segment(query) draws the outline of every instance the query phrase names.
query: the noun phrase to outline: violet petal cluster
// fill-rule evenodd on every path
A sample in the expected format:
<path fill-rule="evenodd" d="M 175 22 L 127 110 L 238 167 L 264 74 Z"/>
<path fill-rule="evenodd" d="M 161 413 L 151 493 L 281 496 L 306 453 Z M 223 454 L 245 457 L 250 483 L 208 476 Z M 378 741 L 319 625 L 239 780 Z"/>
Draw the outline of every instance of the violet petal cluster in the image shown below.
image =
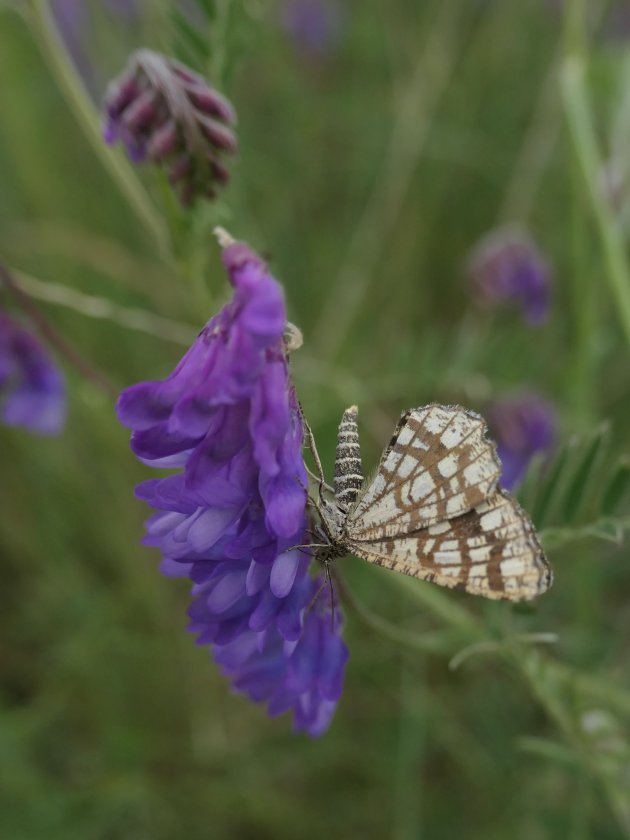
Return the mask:
<path fill-rule="evenodd" d="M 551 403 L 539 395 L 529 392 L 522 392 L 497 401 L 488 410 L 488 421 L 491 432 L 497 443 L 497 450 L 502 466 L 501 486 L 509 490 L 514 490 L 520 483 L 533 456 L 539 453 L 549 453 L 552 449 L 556 438 L 557 420 L 555 411 Z"/>
<path fill-rule="evenodd" d="M 288 640 L 273 627 L 264 633 L 251 632 L 242 634 L 221 648 L 215 648 L 215 657 L 224 674 L 232 679 L 236 690 L 247 695 L 253 701 L 266 703 L 269 716 L 275 716 L 289 710 L 293 711 L 295 732 L 304 731 L 313 737 L 323 734 L 329 725 L 342 692 L 344 667 L 348 657 L 348 650 L 341 637 L 342 618 L 337 603 L 330 604 L 326 582 L 320 579 L 304 578 L 302 584 L 307 605 L 299 638 Z"/>
<path fill-rule="evenodd" d="M 526 323 L 530 326 L 538 326 L 546 320 L 549 312 L 551 292 L 551 270 L 548 262 L 529 235 L 518 227 L 506 226 L 487 234 L 473 250 L 468 265 L 468 271 L 476 300 L 484 307 L 493 308 L 502 303 L 513 303 L 519 308 Z"/>
<path fill-rule="evenodd" d="M 282 290 L 259 257 L 244 244 L 234 243 L 225 248 L 223 257 L 234 291 L 231 301 L 207 323 L 186 355 L 167 379 L 136 384 L 122 392 L 117 407 L 120 422 L 132 429 L 131 446 L 138 458 L 152 466 L 178 469 L 176 473 L 139 484 L 136 494 L 156 510 L 147 522 L 145 544 L 160 548 L 164 574 L 189 577 L 194 583 L 190 630 L 197 635 L 199 644 L 212 644 L 214 654 L 236 689 L 269 706 L 270 714 L 293 709 L 296 727 L 314 736 L 321 734 L 330 720 L 339 693 L 347 651 L 340 638 L 340 617 L 331 639 L 320 627 L 324 608 L 311 605 L 314 584 L 309 572 L 309 554 L 297 547 L 305 543 L 307 475 L 302 455 L 304 431 L 283 341 L 286 316 Z M 312 675 L 301 682 L 294 671 L 298 666 Z"/>
<path fill-rule="evenodd" d="M 199 197 L 215 199 L 218 188 L 229 181 L 229 172 L 225 164 L 225 156 L 236 153 L 238 144 L 233 128 L 236 121 L 235 112 L 228 100 L 208 84 L 201 76 L 181 63 L 150 50 L 142 49 L 133 53 L 124 72 L 108 86 L 104 102 L 104 137 L 109 144 L 120 141 L 125 145 L 131 160 L 137 163 L 148 160 L 164 167 L 181 203 L 187 207 Z"/>
<path fill-rule="evenodd" d="M 0 419 L 7 425 L 22 427 L 32 432 L 43 435 L 56 435 L 62 430 L 66 416 L 66 389 L 63 375 L 38 339 L 7 315 L 0 311 Z"/>

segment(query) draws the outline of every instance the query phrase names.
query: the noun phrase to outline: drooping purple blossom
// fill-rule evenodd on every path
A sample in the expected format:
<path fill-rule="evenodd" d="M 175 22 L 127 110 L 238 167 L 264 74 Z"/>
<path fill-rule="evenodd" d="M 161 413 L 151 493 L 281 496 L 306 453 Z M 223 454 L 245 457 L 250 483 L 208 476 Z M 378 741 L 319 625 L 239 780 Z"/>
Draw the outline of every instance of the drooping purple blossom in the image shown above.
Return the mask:
<path fill-rule="evenodd" d="M 476 300 L 481 306 L 493 308 L 502 303 L 512 303 L 518 306 L 526 323 L 531 326 L 538 326 L 547 319 L 550 303 L 551 281 L 551 270 L 548 262 L 529 235 L 519 227 L 507 226 L 495 230 L 483 237 L 473 250 L 468 263 L 468 270 Z"/>
<path fill-rule="evenodd" d="M 148 521 L 144 543 L 161 549 L 163 573 L 173 576 L 188 576 L 194 583 L 190 630 L 197 635 L 199 644 L 212 644 L 215 657 L 238 690 L 256 700 L 269 702 L 272 713 L 293 709 L 297 728 L 318 736 L 329 721 L 337 698 L 326 680 L 331 663 L 321 650 L 337 656 L 341 640 L 335 632 L 336 644 L 325 636 L 320 646 L 310 643 L 315 619 L 323 608 L 307 610 L 313 597 L 313 581 L 309 573 L 309 556 L 296 546 L 305 544 L 307 475 L 302 456 L 304 429 L 289 371 L 283 338 L 286 316 L 282 291 L 260 258 L 246 246 L 235 242 L 224 250 L 223 259 L 235 292 L 231 301 L 209 321 L 171 375 L 164 380 L 140 383 L 123 391 L 116 406 L 120 422 L 132 429 L 131 448 L 142 461 L 156 467 L 179 468 L 175 474 L 141 483 L 136 494 L 156 510 Z M 314 678 L 302 687 L 292 675 L 299 652 L 301 668 L 310 654 Z M 334 676 L 340 686 L 344 657 Z"/>
<path fill-rule="evenodd" d="M 282 10 L 282 22 L 285 30 L 289 35 L 298 50 L 314 56 L 324 55 L 338 41 L 341 29 L 341 12 L 339 0 L 285 0 Z"/>
<path fill-rule="evenodd" d="M 43 435 L 54 435 L 59 433 L 63 427 L 66 415 L 66 389 L 63 375 L 39 340 L 6 314 L 0 311 L 0 419 L 7 425 L 22 427 L 32 432 Z"/>
<path fill-rule="evenodd" d="M 348 650 L 341 637 L 341 614 L 337 605 L 333 604 L 333 617 L 325 583 L 319 579 L 306 578 L 303 585 L 308 604 L 300 635 L 294 640 L 287 640 L 272 627 L 265 633 L 246 632 L 216 651 L 215 657 L 223 672 L 232 679 L 235 689 L 256 702 L 266 702 L 270 717 L 293 710 L 295 732 L 304 731 L 313 737 L 323 734 L 328 727 L 342 692 L 344 667 L 348 657 Z"/>
<path fill-rule="evenodd" d="M 502 465 L 501 485 L 508 490 L 513 490 L 519 485 L 533 456 L 539 453 L 549 453 L 555 443 L 557 424 L 556 413 L 551 403 L 539 395 L 529 392 L 522 392 L 496 401 L 488 410 L 488 421 L 491 432 L 497 443 L 497 449 Z"/>
<path fill-rule="evenodd" d="M 142 49 L 133 53 L 124 72 L 108 86 L 104 103 L 104 138 L 108 143 L 123 142 L 133 163 L 148 160 L 165 167 L 169 180 L 183 205 L 188 206 L 200 197 L 215 199 L 219 187 L 225 185 L 230 177 L 223 158 L 236 152 L 238 145 L 233 128 L 236 121 L 235 113 L 230 103 L 198 74 L 179 62 L 147 49 Z"/>

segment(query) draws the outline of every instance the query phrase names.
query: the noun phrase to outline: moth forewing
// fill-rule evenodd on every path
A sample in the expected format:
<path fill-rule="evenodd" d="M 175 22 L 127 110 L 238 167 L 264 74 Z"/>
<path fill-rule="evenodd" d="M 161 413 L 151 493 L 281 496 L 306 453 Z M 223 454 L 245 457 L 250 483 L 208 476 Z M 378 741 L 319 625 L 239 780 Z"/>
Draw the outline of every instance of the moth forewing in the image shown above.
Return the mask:
<path fill-rule="evenodd" d="M 404 413 L 380 463 L 375 477 L 349 515 L 347 525 L 348 534 L 354 539 L 372 539 L 382 535 L 395 536 L 461 515 L 478 505 L 495 490 L 501 470 L 494 443 L 487 438 L 487 426 L 479 415 L 456 406 L 431 405 Z"/>

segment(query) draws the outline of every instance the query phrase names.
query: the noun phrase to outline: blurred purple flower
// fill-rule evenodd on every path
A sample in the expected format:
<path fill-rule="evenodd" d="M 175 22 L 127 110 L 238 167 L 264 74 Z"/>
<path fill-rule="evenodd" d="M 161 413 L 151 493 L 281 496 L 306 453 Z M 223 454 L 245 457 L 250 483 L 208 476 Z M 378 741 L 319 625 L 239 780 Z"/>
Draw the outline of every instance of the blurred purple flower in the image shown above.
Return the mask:
<path fill-rule="evenodd" d="M 63 376 L 40 341 L 5 314 L 0 312 L 0 419 L 7 425 L 24 427 L 32 432 L 44 435 L 54 435 L 60 432 L 65 422 L 66 410 L 65 380 Z"/>
<path fill-rule="evenodd" d="M 130 158 L 137 163 L 148 160 L 165 166 L 170 181 L 183 205 L 188 206 L 198 197 L 215 198 L 218 187 L 228 182 L 229 173 L 223 161 L 224 155 L 236 153 L 238 143 L 232 127 L 237 120 L 231 104 L 199 75 L 181 63 L 150 50 L 142 49 L 133 53 L 124 72 L 108 86 L 104 103 L 104 138 L 109 143 L 120 141 L 125 145 Z"/>
<path fill-rule="evenodd" d="M 549 453 L 555 443 L 557 424 L 556 413 L 551 403 L 539 395 L 529 392 L 522 392 L 495 402 L 488 411 L 488 419 L 490 431 L 497 442 L 497 451 L 503 467 L 500 485 L 509 490 L 513 490 L 519 485 L 533 456 L 539 453 Z"/>
<path fill-rule="evenodd" d="M 338 40 L 341 29 L 341 12 L 339 0 L 285 0 L 282 12 L 282 20 L 285 31 L 289 34 L 298 50 L 302 50 L 312 55 L 324 55 Z"/>
<path fill-rule="evenodd" d="M 550 303 L 551 270 L 548 262 L 527 233 L 517 227 L 507 226 L 495 230 L 483 237 L 473 250 L 469 259 L 468 270 L 475 296 L 481 305 L 490 308 L 506 301 L 519 305 L 526 324 L 537 327 L 547 319 Z"/>
<path fill-rule="evenodd" d="M 297 692 L 288 661 L 298 648 L 305 652 L 313 618 L 307 609 L 314 594 L 308 555 L 294 547 L 305 543 L 307 476 L 302 454 L 304 432 L 283 342 L 286 316 L 282 291 L 260 258 L 244 244 L 232 243 L 222 254 L 234 291 L 233 299 L 206 325 L 186 355 L 166 380 L 140 383 L 123 391 L 116 406 L 120 422 L 132 429 L 131 447 L 141 461 L 153 466 L 180 468 L 176 474 L 142 483 L 136 493 L 157 511 L 148 521 L 144 542 L 162 550 L 162 570 L 166 575 L 190 577 L 194 582 L 190 629 L 202 644 L 212 644 L 215 655 L 237 688 L 256 700 L 270 700 L 268 688 L 273 682 L 274 710 L 294 709 L 296 725 L 313 735 L 321 734 L 322 719 L 329 720 L 330 692 L 311 685 Z M 311 666 L 324 675 L 330 663 L 319 659 L 318 647 Z M 231 651 L 249 651 L 238 663 L 249 669 L 246 680 Z M 270 656 L 275 663 L 271 671 L 267 666 Z M 258 688 L 255 675 L 261 673 Z"/>

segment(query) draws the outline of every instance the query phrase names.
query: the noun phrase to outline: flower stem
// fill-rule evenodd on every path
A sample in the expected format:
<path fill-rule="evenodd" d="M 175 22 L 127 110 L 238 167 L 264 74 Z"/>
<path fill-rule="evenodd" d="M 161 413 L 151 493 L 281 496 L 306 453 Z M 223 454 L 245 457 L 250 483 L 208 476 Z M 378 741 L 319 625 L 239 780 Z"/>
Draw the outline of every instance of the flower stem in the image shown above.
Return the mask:
<path fill-rule="evenodd" d="M 622 232 L 604 197 L 600 184 L 602 165 L 586 89 L 585 79 L 587 64 L 583 38 L 579 30 L 581 3 L 575 2 L 570 8 L 572 17 L 569 22 L 567 41 L 567 56 L 564 61 L 561 73 L 561 89 L 562 99 L 578 167 L 581 174 L 584 188 L 593 213 L 603 249 L 608 282 L 626 340 L 630 349 L 630 269 L 625 253 Z"/>
<path fill-rule="evenodd" d="M 0 263 L 0 281 L 34 325 L 41 336 L 71 365 L 82 375 L 110 397 L 117 398 L 118 390 L 106 376 L 87 362 L 74 348 L 70 343 L 48 320 L 15 280 L 12 274 L 6 266 Z"/>
<path fill-rule="evenodd" d="M 41 300 L 55 305 L 68 308 L 84 316 L 96 319 L 109 321 L 127 329 L 139 331 L 187 347 L 192 343 L 198 332 L 194 326 L 163 317 L 141 309 L 123 306 L 101 296 L 89 295 L 55 282 L 45 281 L 21 272 L 13 271 L 13 282 L 15 287 L 25 293 L 29 298 Z"/>
<path fill-rule="evenodd" d="M 102 139 L 99 117 L 65 49 L 46 0 L 27 0 L 26 8 L 33 33 L 52 74 L 93 149 L 138 218 L 155 241 L 161 253 L 167 257 L 168 230 L 133 169 L 119 150 L 110 149 Z"/>
<path fill-rule="evenodd" d="M 449 642 L 448 634 L 441 632 L 420 634 L 398 627 L 366 607 L 354 595 L 341 576 L 338 570 L 335 570 L 334 580 L 341 599 L 352 613 L 371 629 L 391 641 L 418 652 L 437 653 L 443 653 Z"/>
<path fill-rule="evenodd" d="M 482 628 L 480 622 L 466 610 L 458 606 L 451 597 L 434 586 L 428 585 L 403 575 L 386 572 L 383 577 L 392 585 L 403 591 L 417 602 L 423 610 L 428 610 L 454 628 L 464 632 L 472 640 L 482 637 Z"/>

